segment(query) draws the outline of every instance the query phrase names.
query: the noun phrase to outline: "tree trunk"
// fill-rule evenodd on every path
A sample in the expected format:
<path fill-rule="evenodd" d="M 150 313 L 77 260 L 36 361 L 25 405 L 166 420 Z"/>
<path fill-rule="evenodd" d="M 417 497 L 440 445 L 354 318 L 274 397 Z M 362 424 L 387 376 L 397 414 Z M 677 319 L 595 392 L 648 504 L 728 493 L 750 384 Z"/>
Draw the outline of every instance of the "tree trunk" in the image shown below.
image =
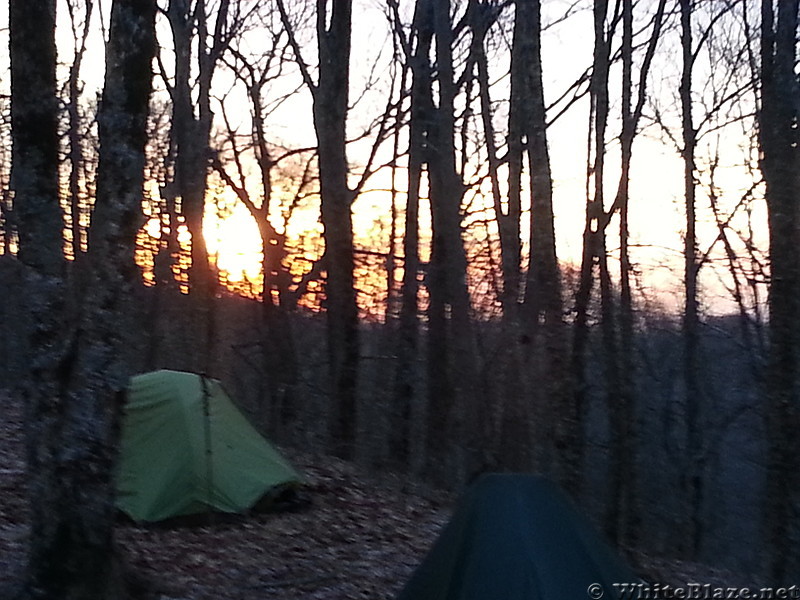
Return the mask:
<path fill-rule="evenodd" d="M 429 134 L 428 163 L 433 242 L 429 275 L 430 308 L 428 345 L 429 387 L 429 404 L 428 443 L 433 445 L 440 459 L 460 448 L 465 462 L 454 456 L 456 470 L 448 468 L 442 475 L 464 468 L 471 470 L 472 459 L 466 457 L 479 451 L 480 442 L 476 420 L 477 403 L 477 356 L 470 312 L 471 307 L 467 284 L 467 262 L 461 234 L 461 203 L 464 187 L 456 168 L 455 131 L 455 105 L 456 87 L 454 79 L 452 51 L 453 36 L 449 2 L 433 2 L 431 12 L 435 42 L 439 104 L 434 113 Z"/>
<path fill-rule="evenodd" d="M 202 251 L 202 221 L 203 207 L 197 208 L 190 197 L 189 186 L 190 174 L 194 161 L 190 154 L 196 152 L 193 133 L 196 127 L 191 93 L 192 45 L 194 22 L 191 12 L 191 0 L 170 0 L 166 12 L 171 31 L 174 55 L 174 78 L 172 83 L 169 152 L 165 160 L 165 185 L 162 190 L 168 219 L 167 232 L 162 232 L 166 246 L 158 256 L 158 265 L 165 277 L 156 276 L 156 297 L 158 306 L 153 307 L 155 318 L 159 319 L 156 309 L 165 310 L 173 293 L 173 265 L 185 251 L 177 239 L 182 216 L 191 237 L 187 278 L 189 292 L 193 293 L 191 310 L 175 316 L 174 322 L 168 318 L 162 321 L 166 336 L 157 331 L 151 337 L 154 357 L 159 355 L 157 346 L 161 340 L 177 338 L 189 342 L 185 347 L 185 369 L 203 371 L 202 327 L 194 327 L 203 302 L 200 297 L 204 288 L 204 266 L 208 260 Z"/>
<path fill-rule="evenodd" d="M 10 185 L 5 185 L 0 193 L 0 222 L 2 225 L 2 237 L 0 243 L 2 246 L 2 254 L 12 255 L 12 247 L 16 238 L 16 228 L 13 216 L 13 206 Z"/>
<path fill-rule="evenodd" d="M 684 273 L 685 295 L 683 322 L 683 347 L 684 393 L 687 443 L 684 473 L 684 491 L 689 512 L 686 550 L 687 558 L 694 559 L 699 551 L 702 532 L 702 511 L 703 483 L 700 463 L 701 439 L 702 397 L 698 377 L 699 326 L 697 292 L 697 277 L 699 269 L 695 229 L 696 222 L 695 211 L 695 162 L 696 132 L 694 128 L 692 112 L 692 75 L 693 67 L 692 32 L 692 0 L 681 0 L 681 43 L 683 62 L 680 90 L 682 121 L 686 231 L 684 243 Z"/>
<path fill-rule="evenodd" d="M 81 600 L 122 598 L 126 595 L 113 552 L 114 490 L 113 475 L 118 419 L 128 375 L 121 356 L 125 341 L 124 307 L 139 272 L 134 262 L 135 237 L 140 225 L 147 115 L 151 81 L 151 63 L 155 47 L 155 2 L 151 0 L 118 0 L 113 3 L 107 59 L 106 80 L 99 119 L 100 145 L 97 198 L 89 238 L 90 283 L 79 314 L 71 317 L 59 312 L 62 319 L 74 319 L 75 326 L 60 341 L 54 331 L 49 345 L 63 348 L 56 364 L 43 364 L 52 357 L 38 350 L 37 394 L 29 412 L 29 467 L 31 471 L 32 532 L 28 574 L 22 598 Z M 48 51 L 49 42 L 38 47 L 43 71 L 55 59 L 54 46 Z M 45 6 L 45 14 L 37 14 L 36 28 L 51 24 L 55 14 L 42 3 L 28 3 L 32 6 Z M 39 164 L 43 181 L 56 181 L 56 162 Z M 50 76 L 33 81 L 54 92 Z M 43 342 L 39 326 L 32 335 L 32 342 Z M 46 137 L 56 131 L 52 120 L 53 128 L 38 131 Z M 60 247 L 50 260 L 62 257 Z M 28 245 L 39 241 L 26 235 Z M 44 244 L 48 232 L 41 232 Z M 27 39 L 38 40 L 32 32 Z M 51 201 L 58 206 L 56 194 Z M 33 348 L 46 348 L 36 343 Z"/>
<path fill-rule="evenodd" d="M 228 29 L 228 13 L 230 0 L 221 0 L 216 7 L 213 31 L 209 40 L 208 22 L 210 13 L 204 0 L 198 0 L 195 7 L 195 14 L 197 21 L 198 61 L 198 116 L 190 133 L 190 142 L 193 147 L 188 156 L 190 160 L 185 200 L 187 208 L 187 224 L 192 232 L 192 266 L 196 287 L 195 326 L 201 334 L 200 368 L 207 373 L 214 371 L 216 351 L 217 317 L 214 309 L 219 274 L 210 264 L 207 246 L 202 229 L 204 217 L 210 154 L 209 146 L 213 117 L 211 109 L 211 86 L 216 67 L 231 35 Z"/>
<path fill-rule="evenodd" d="M 623 40 L 622 51 L 623 71 L 622 94 L 621 170 L 616 202 L 619 204 L 620 220 L 620 378 L 618 426 L 618 438 L 622 443 L 617 447 L 620 476 L 624 486 L 618 499 L 623 522 L 620 536 L 624 545 L 635 548 L 638 544 L 641 525 L 640 509 L 638 499 L 638 479 L 636 467 L 638 442 L 637 413 L 635 405 L 637 365 L 634 356 L 636 345 L 634 326 L 634 310 L 631 286 L 632 269 L 629 251 L 629 187 L 633 145 L 639 120 L 647 97 L 646 90 L 647 79 L 661 32 L 667 0 L 660 0 L 655 13 L 652 32 L 639 73 L 639 86 L 635 107 L 632 108 L 633 92 L 632 88 L 633 68 L 633 0 L 623 0 Z"/>
<path fill-rule="evenodd" d="M 215 338 L 215 318 L 213 307 L 216 283 L 216 275 L 210 264 L 203 228 L 209 161 L 208 143 L 213 117 L 210 107 L 210 88 L 215 68 L 226 42 L 223 32 L 227 19 L 229 0 L 222 0 L 216 11 L 216 25 L 212 40 L 212 47 L 208 47 L 208 16 L 205 1 L 199 0 L 193 8 L 189 0 L 171 0 L 167 12 L 172 31 L 175 51 L 175 78 L 173 88 L 172 146 L 174 151 L 173 178 L 174 185 L 170 186 L 169 194 L 180 201 L 181 211 L 186 219 L 186 225 L 191 235 L 191 265 L 189 271 L 189 289 L 194 298 L 191 330 L 195 332 L 195 368 L 203 372 L 210 372 L 213 366 Z M 197 41 L 198 105 L 197 116 L 191 95 L 192 43 L 195 37 Z"/>
<path fill-rule="evenodd" d="M 82 197 L 81 188 L 82 172 L 85 166 L 80 128 L 81 124 L 80 109 L 80 72 L 86 48 L 86 44 L 93 7 L 91 0 L 86 5 L 83 27 L 80 40 L 76 26 L 75 16 L 71 14 L 74 39 L 75 56 L 70 68 L 67 88 L 68 94 L 68 138 L 69 148 L 68 152 L 70 167 L 68 189 L 70 213 L 71 251 L 74 263 L 73 271 L 77 270 L 77 263 L 84 250 L 84 229 L 81 223 L 81 217 L 86 209 Z"/>
<path fill-rule="evenodd" d="M 395 384 L 395 394 L 396 410 L 400 419 L 400 426 L 393 429 L 390 441 L 390 452 L 393 459 L 401 465 L 407 465 L 411 455 L 410 439 L 411 433 L 411 403 L 419 391 L 416 363 L 420 344 L 419 337 L 418 307 L 420 262 L 419 251 L 419 218 L 420 188 L 425 157 L 424 140 L 431 116 L 430 73 L 428 58 L 431 46 L 432 32 L 425 24 L 430 23 L 428 3 L 424 0 L 417 3 L 415 10 L 413 34 L 416 44 L 415 54 L 410 57 L 412 77 L 408 159 L 408 191 L 406 205 L 403 243 L 404 259 L 397 341 L 397 370 Z"/>
<path fill-rule="evenodd" d="M 532 377 L 524 376 L 525 364 L 523 355 L 528 337 L 520 334 L 521 265 L 522 259 L 521 224 L 522 178 L 524 142 L 525 108 L 528 101 L 525 79 L 528 58 L 520 41 L 530 34 L 522 18 L 515 19 L 513 44 L 511 50 L 511 70 L 507 142 L 508 188 L 505 209 L 500 184 L 500 160 L 495 143 L 488 60 L 485 48 L 485 38 L 497 15 L 494 6 L 475 0 L 472 7 L 474 25 L 473 42 L 482 118 L 495 216 L 497 223 L 501 258 L 502 284 L 500 299 L 503 312 L 502 347 L 496 358 L 502 398 L 499 431 L 494 432 L 494 420 L 485 410 L 480 418 L 484 424 L 484 435 L 489 443 L 487 449 L 494 453 L 499 468 L 520 471 L 529 470 L 532 465 L 533 449 L 529 443 L 530 435 L 531 402 L 525 385 Z"/>
<path fill-rule="evenodd" d="M 629 249 L 629 184 L 633 142 L 636 132 L 636 124 L 632 108 L 633 46 L 633 0 L 623 0 L 622 79 L 622 107 L 621 111 L 622 131 L 620 136 L 621 152 L 621 171 L 618 191 L 620 220 L 619 228 L 620 242 L 620 257 L 619 354 L 620 376 L 616 407 L 611 419 L 615 434 L 614 457 L 613 461 L 618 471 L 617 477 L 621 484 L 616 496 L 612 501 L 617 504 L 619 518 L 617 539 L 630 547 L 635 541 L 635 532 L 638 528 L 635 493 L 636 487 L 636 454 L 638 446 L 635 436 L 638 431 L 636 424 L 635 397 L 634 326 L 633 303 L 631 289 L 631 265 Z"/>
<path fill-rule="evenodd" d="M 800 422 L 797 393 L 798 373 L 798 329 L 796 321 L 800 305 L 800 258 L 798 254 L 798 199 L 800 195 L 800 154 L 796 127 L 799 117 L 796 101 L 799 93 L 795 72 L 796 34 L 798 23 L 798 0 L 779 2 L 776 16 L 772 0 L 762 0 L 761 53 L 761 102 L 758 115 L 760 144 L 762 152 L 761 167 L 765 182 L 770 236 L 770 259 L 769 322 L 770 350 L 767 371 L 767 424 L 768 458 L 766 478 L 764 522 L 770 574 L 775 583 L 784 583 L 791 568 L 789 557 L 793 555 L 791 531 L 794 518 L 793 502 L 797 497 L 799 448 L 797 433 Z"/>
<path fill-rule="evenodd" d="M 613 318 L 613 309 L 610 305 L 611 295 L 607 267 L 600 263 L 606 259 L 605 229 L 609 221 L 604 208 L 605 137 L 609 107 L 608 92 L 608 75 L 610 56 L 610 43 L 605 24 L 608 8 L 607 0 L 594 0 L 594 48 L 591 87 L 591 129 L 589 141 L 589 154 L 594 153 L 594 159 L 587 173 L 587 195 L 586 218 L 583 236 L 583 249 L 579 283 L 575 301 L 575 319 L 571 361 L 577 436 L 576 463 L 581 464 L 585 452 L 582 427 L 586 417 L 588 384 L 586 376 L 586 356 L 589 340 L 589 307 L 594 285 L 594 271 L 596 263 L 600 265 L 601 289 L 601 306 L 603 320 Z M 607 389 L 616 378 L 616 360 L 614 342 L 613 324 L 610 320 L 604 324 L 603 337 L 604 349 L 611 351 L 604 361 Z M 606 516 L 606 527 L 613 536 L 615 528 L 610 525 L 616 521 L 615 508 L 611 507 Z M 612 478 L 608 487 L 613 491 L 617 485 Z M 593 187 L 593 195 L 588 194 Z"/>
<path fill-rule="evenodd" d="M 570 387 L 560 276 L 555 239 L 552 182 L 547 138 L 541 54 L 541 5 L 539 0 L 517 0 L 512 62 L 512 86 L 522 90 L 512 94 L 512 100 L 521 103 L 516 110 L 521 118 L 519 133 L 523 135 L 526 143 L 529 167 L 531 202 L 530 227 L 530 260 L 525 282 L 525 297 L 522 309 L 524 330 L 537 355 L 532 362 L 534 377 L 548 382 L 534 398 L 536 442 L 539 447 L 537 467 L 552 471 L 563 485 L 574 492 L 578 475 L 576 415 Z M 553 427 L 555 434 L 549 443 L 547 429 Z"/>
<path fill-rule="evenodd" d="M 284 252 L 285 236 L 278 235 L 267 219 L 267 206 L 258 217 L 258 221 L 262 242 L 263 264 L 263 285 L 261 301 L 261 342 L 273 410 L 271 412 L 269 425 L 276 434 L 283 437 L 285 428 L 295 417 L 296 403 L 295 391 L 298 381 L 298 368 L 294 334 L 288 309 L 284 304 L 287 290 L 283 289 L 280 280 L 285 279 L 281 256 Z"/>
<path fill-rule="evenodd" d="M 319 0 L 317 7 L 317 31 L 320 68 L 319 82 L 314 90 L 313 105 L 315 129 L 317 134 L 322 218 L 326 248 L 325 256 L 327 275 L 325 287 L 328 328 L 328 351 L 330 388 L 335 405 L 332 435 L 335 454 L 342 458 L 353 458 L 356 439 L 356 403 L 359 350 L 358 308 L 354 280 L 354 248 L 351 209 L 354 198 L 348 183 L 348 166 L 346 152 L 346 124 L 349 93 L 349 71 L 351 40 L 351 0 L 332 0 L 328 17 L 328 0 Z"/>
<path fill-rule="evenodd" d="M 512 47 L 512 88 L 509 112 L 509 163 L 513 164 L 513 176 L 509 175 L 509 189 L 506 208 L 503 207 L 499 173 L 501 162 L 496 146 L 493 119 L 493 108 L 490 91 L 489 64 L 485 48 L 485 37 L 497 18 L 492 5 L 473 0 L 471 5 L 473 38 L 471 51 L 476 65 L 480 104 L 492 198 L 500 245 L 502 280 L 500 298 L 504 318 L 513 329 L 517 323 L 517 307 L 520 296 L 521 244 L 520 222 L 521 216 L 521 182 L 522 140 L 520 127 L 522 118 L 521 109 L 526 101 L 521 95 L 521 79 L 517 76 L 524 67 L 524 57 L 520 55 L 520 43 Z"/>
<path fill-rule="evenodd" d="M 62 507 L 65 487 L 59 471 L 59 434 L 66 408 L 58 376 L 58 369 L 64 358 L 62 321 L 66 315 L 65 271 L 61 237 L 62 219 L 59 203 L 58 154 L 58 106 L 56 92 L 55 0 L 36 2 L 14 0 L 9 3 L 10 55 L 11 65 L 12 184 L 19 245 L 18 257 L 23 267 L 24 296 L 28 298 L 27 340 L 22 349 L 28 369 L 24 392 L 26 403 L 26 445 L 31 513 L 31 533 L 26 580 L 21 598 L 56 598 L 62 581 L 68 581 L 74 566 L 65 563 L 57 538 L 62 521 L 69 516 Z"/>

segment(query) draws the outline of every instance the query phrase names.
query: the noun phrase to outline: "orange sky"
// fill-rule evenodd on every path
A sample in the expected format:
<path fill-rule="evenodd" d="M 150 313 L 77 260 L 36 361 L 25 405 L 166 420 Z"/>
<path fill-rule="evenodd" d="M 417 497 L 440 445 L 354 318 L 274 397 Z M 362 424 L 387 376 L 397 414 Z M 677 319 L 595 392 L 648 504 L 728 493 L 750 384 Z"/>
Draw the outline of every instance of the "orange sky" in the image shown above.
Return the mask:
<path fill-rule="evenodd" d="M 678 154 L 658 132 L 651 128 L 637 139 L 634 154 L 631 208 L 632 242 L 638 245 L 633 256 L 651 286 L 671 304 L 679 304 L 682 264 L 679 254 L 682 247 L 683 216 L 682 201 L 682 167 Z M 548 130 L 554 178 L 556 226 L 559 258 L 565 262 L 578 262 L 580 255 L 584 214 L 587 110 L 579 105 Z M 229 217 L 219 220 L 214 210 L 209 211 L 205 231 L 210 251 L 218 256 L 218 266 L 227 272 L 230 281 L 257 277 L 260 246 L 256 227 L 246 209 L 231 199 Z M 543 51 L 546 93 L 552 97 L 557 96 L 591 60 L 591 11 L 585 10 L 544 34 Z M 368 78 L 370 59 L 379 51 L 386 51 L 382 11 L 378 2 L 363 0 L 358 4 L 353 45 L 353 84 L 356 89 Z M 272 115 L 268 124 L 271 135 L 294 144 L 310 145 L 314 143 L 309 94 L 303 91 Z M 371 239 L 376 221 L 387 219 L 388 207 L 387 193 L 370 192 L 358 200 L 353 208 L 357 239 Z M 91 43 L 83 74 L 88 90 L 102 85 L 102 48 L 98 16 L 95 12 Z M 721 205 L 731 207 L 751 181 L 745 169 L 728 167 L 721 176 Z M 383 107 L 383 89 L 378 87 L 365 96 L 353 111 L 350 129 L 353 135 Z M 703 192 L 698 197 L 699 222 L 698 229 L 703 249 L 717 236 Z M 708 275 L 704 280 L 709 305 L 726 311 L 731 306 L 727 294 L 714 276 Z M 70 60 L 72 40 L 65 11 L 61 5 L 58 38 L 61 61 Z M 608 145 L 609 197 L 615 192 L 617 174 L 615 163 L 618 152 L 612 137 Z M 310 210 L 296 219 L 295 233 L 307 228 L 319 229 L 314 212 Z M 766 250 L 765 214 L 761 202 L 756 213 L 758 244 Z M 726 163 L 732 165 L 743 162 L 734 149 L 742 141 L 733 137 L 726 142 L 730 155 Z M 364 156 L 369 140 L 349 148 L 351 161 Z M 556 14 L 571 2 L 554 2 L 546 6 Z M 655 80 L 650 87 L 654 90 L 668 89 L 670 82 Z M 7 22 L 7 4 L 0 7 L 0 26 Z M 387 188 L 385 177 L 372 182 L 375 188 Z M 612 236 L 608 242 L 613 254 L 615 242 Z M 502 95 L 502 86 L 494 92 L 498 98 Z M 313 58 L 313 48 L 308 47 L 308 57 Z M 4 29 L 0 37 L 7 41 Z"/>

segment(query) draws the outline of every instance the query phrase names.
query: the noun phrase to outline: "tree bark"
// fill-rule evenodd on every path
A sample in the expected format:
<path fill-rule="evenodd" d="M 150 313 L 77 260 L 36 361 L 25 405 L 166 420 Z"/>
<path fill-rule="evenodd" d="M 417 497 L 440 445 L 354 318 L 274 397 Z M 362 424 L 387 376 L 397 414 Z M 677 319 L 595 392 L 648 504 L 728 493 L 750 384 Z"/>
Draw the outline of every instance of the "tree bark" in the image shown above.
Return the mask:
<path fill-rule="evenodd" d="M 456 167 L 455 132 L 455 86 L 452 51 L 453 35 L 449 2 L 433 2 L 431 8 L 436 61 L 439 103 L 432 116 L 428 148 L 428 164 L 433 240 L 428 285 L 430 295 L 428 349 L 429 416 L 427 438 L 431 450 L 429 458 L 443 460 L 453 450 L 460 448 L 463 456 L 477 452 L 480 444 L 476 420 L 477 400 L 477 356 L 470 312 L 471 307 L 467 283 L 467 261 L 461 233 L 461 204 L 464 186 Z M 430 463 L 431 471 L 437 478 L 456 471 L 450 469 L 436 473 L 443 464 Z M 455 466 L 468 469 L 472 467 L 456 459 Z"/>
<path fill-rule="evenodd" d="M 629 249 L 629 184 L 633 142 L 636 132 L 636 124 L 632 110 L 633 58 L 633 0 L 623 0 L 622 7 L 623 26 L 622 45 L 622 106 L 621 111 L 622 129 L 620 137 L 621 151 L 621 165 L 620 182 L 618 190 L 620 219 L 619 229 L 620 239 L 620 268 L 619 341 L 620 387 L 617 394 L 616 410 L 612 413 L 611 420 L 614 433 L 613 462 L 617 471 L 616 479 L 621 482 L 610 502 L 618 505 L 617 539 L 625 545 L 635 541 L 634 531 L 639 528 L 635 505 L 636 475 L 635 463 L 638 446 L 634 437 L 637 433 L 635 403 L 634 320 L 631 287 L 631 265 Z"/>
<path fill-rule="evenodd" d="M 134 258 L 136 233 L 140 227 L 146 121 L 151 82 L 151 61 L 154 54 L 155 1 L 151 0 L 118 0 L 113 3 L 107 59 L 106 81 L 99 118 L 100 146 L 97 199 L 89 236 L 90 281 L 78 315 L 53 314 L 75 324 L 61 337 L 53 330 L 45 340 L 38 325 L 31 338 L 36 366 L 31 374 L 37 383 L 29 417 L 29 468 L 31 472 L 32 528 L 28 572 L 22 598 L 84 600 L 125 598 L 125 591 L 113 553 L 114 489 L 112 471 L 115 455 L 117 426 L 127 375 L 121 355 L 124 345 L 124 306 L 138 273 Z M 55 50 L 50 38 L 29 33 L 28 39 L 35 43 L 40 67 L 33 82 L 54 93 Z M 34 22 L 39 31 L 50 32 L 55 13 L 44 3 L 28 3 L 45 9 Z M 57 162 L 38 164 L 43 182 L 57 181 Z M 27 218 L 20 223 L 29 250 L 41 241 L 32 234 Z M 59 229 L 38 232 L 45 247 L 48 237 L 61 241 Z M 63 259 L 60 243 L 47 262 L 55 264 Z M 53 119 L 52 127 L 38 130 L 46 139 L 56 131 Z M 13 19 L 33 16 L 18 7 Z M 24 136 L 16 149 L 18 153 L 26 149 Z M 59 207 L 56 192 L 49 201 Z M 48 346 L 62 349 L 57 353 L 45 350 Z"/>
<path fill-rule="evenodd" d="M 659 0 L 654 17 L 653 28 L 639 73 L 639 84 L 635 106 L 633 106 L 633 0 L 623 0 L 622 83 L 622 131 L 620 136 L 621 154 L 621 169 L 616 201 L 619 207 L 620 219 L 620 304 L 619 308 L 620 338 L 620 387 L 618 395 L 617 410 L 612 418 L 615 424 L 616 437 L 614 462 L 619 468 L 618 480 L 622 481 L 622 488 L 612 501 L 620 504 L 619 513 L 621 517 L 619 538 L 626 547 L 636 547 L 639 538 L 640 512 L 638 501 L 638 481 L 636 467 L 637 460 L 636 385 L 637 364 L 634 358 L 636 347 L 634 324 L 634 309 L 631 286 L 632 267 L 629 250 L 629 188 L 633 143 L 636 136 L 638 123 L 647 97 L 646 88 L 647 78 L 662 28 L 666 0 Z"/>
<path fill-rule="evenodd" d="M 501 257 L 502 283 L 500 298 L 504 318 L 513 329 L 518 322 L 517 308 L 520 298 L 520 282 L 522 246 L 521 241 L 521 176 L 522 154 L 521 112 L 526 100 L 522 95 L 522 82 L 519 76 L 525 65 L 525 57 L 520 54 L 522 43 L 512 44 L 512 58 L 511 99 L 509 109 L 508 160 L 513 166 L 513 175 L 509 175 L 509 189 L 505 210 L 500 185 L 500 173 L 501 161 L 496 147 L 489 74 L 489 63 L 485 48 L 486 36 L 497 18 L 497 11 L 493 5 L 476 0 L 472 0 L 470 5 L 472 34 L 473 38 L 471 53 L 475 63 L 481 110 L 481 118 L 486 146 L 487 160 L 494 212 L 497 223 Z M 515 39 L 523 25 L 520 18 L 519 26 L 515 23 Z"/>
<path fill-rule="evenodd" d="M 767 412 L 766 417 L 768 448 L 764 518 L 767 546 L 770 550 L 768 565 L 772 581 L 784 583 L 790 571 L 789 558 L 792 554 L 791 525 L 794 519 L 793 502 L 797 498 L 799 444 L 797 438 L 800 415 L 797 392 L 798 376 L 798 328 L 796 321 L 800 303 L 800 258 L 798 254 L 798 199 L 800 195 L 800 154 L 796 127 L 799 117 L 796 99 L 800 92 L 795 74 L 796 33 L 798 25 L 798 0 L 779 2 L 776 15 L 772 0 L 762 0 L 761 49 L 761 100 L 758 114 L 759 138 L 762 152 L 761 167 L 765 182 L 770 236 L 770 253 L 769 326 L 770 346 L 767 370 Z"/>
<path fill-rule="evenodd" d="M 81 222 L 85 209 L 81 191 L 82 173 L 85 167 L 80 127 L 82 122 L 79 105 L 81 92 L 80 79 L 80 71 L 85 53 L 91 17 L 94 5 L 92 1 L 88 0 L 86 4 L 83 27 L 79 39 L 73 6 L 70 10 L 73 30 L 75 55 L 70 69 L 67 88 L 68 94 L 68 138 L 69 148 L 68 152 L 70 167 L 68 189 L 70 213 L 70 223 L 71 237 L 70 244 L 73 261 L 77 263 L 84 251 L 84 228 Z"/>
<path fill-rule="evenodd" d="M 166 13 L 171 27 L 175 53 L 175 76 L 172 88 L 173 116 L 171 145 L 173 150 L 173 182 L 167 189 L 172 201 L 179 205 L 191 237 L 191 265 L 189 271 L 189 289 L 194 298 L 191 324 L 196 336 L 194 368 L 208 373 L 213 367 L 215 338 L 215 318 L 213 306 L 216 284 L 216 273 L 211 267 L 203 231 L 203 223 L 209 164 L 209 139 L 213 117 L 210 107 L 211 84 L 217 63 L 230 37 L 227 28 L 229 0 L 222 0 L 216 10 L 215 25 L 209 48 L 208 15 L 205 0 L 199 0 L 192 8 L 190 0 L 171 0 Z M 198 83 L 197 112 L 191 93 L 192 57 L 192 42 L 197 39 L 197 73 Z M 177 223 L 172 223 L 171 229 L 177 229 Z"/>
<path fill-rule="evenodd" d="M 58 153 L 58 108 L 56 90 L 55 0 L 34 3 L 23 0 L 13 0 L 9 5 L 11 80 L 12 170 L 11 183 L 14 193 L 14 206 L 19 242 L 18 259 L 23 266 L 24 294 L 28 299 L 27 339 L 22 349 L 28 369 L 24 392 L 26 403 L 26 454 L 30 480 L 28 492 L 31 509 L 31 534 L 25 587 L 20 598 L 56 597 L 55 586 L 68 577 L 69 569 L 64 567 L 57 545 L 57 525 L 49 513 L 63 502 L 63 483 L 59 473 L 57 440 L 66 406 L 59 387 L 58 368 L 64 358 L 61 321 L 66 315 L 65 272 L 61 233 L 63 225 L 59 202 Z"/>
<path fill-rule="evenodd" d="M 420 268 L 419 235 L 420 189 L 425 159 L 425 134 L 429 128 L 432 106 L 430 95 L 430 82 L 431 76 L 428 58 L 432 39 L 432 30 L 424 24 L 430 24 L 429 3 L 424 0 L 416 4 L 411 38 L 416 41 L 415 53 L 409 58 L 412 75 L 408 152 L 408 190 L 406 204 L 403 245 L 404 261 L 398 329 L 397 368 L 395 383 L 395 400 L 401 425 L 392 432 L 390 450 L 393 458 L 401 465 L 407 465 L 411 455 L 411 403 L 419 391 L 416 363 L 420 344 L 418 315 L 419 307 L 419 272 Z"/>
<path fill-rule="evenodd" d="M 591 128 L 589 140 L 589 156 L 594 151 L 594 159 L 587 172 L 587 198 L 582 257 L 579 283 L 575 301 L 575 317 L 571 361 L 574 401 L 578 432 L 576 464 L 582 464 L 585 448 L 582 431 L 586 416 L 588 384 L 586 376 L 586 356 L 589 340 L 589 307 L 594 285 L 595 266 L 600 265 L 601 287 L 601 298 L 603 317 L 614 315 L 609 305 L 610 299 L 610 288 L 602 279 L 608 277 L 607 268 L 600 264 L 606 254 L 605 232 L 610 216 L 604 212 L 605 136 L 609 108 L 608 91 L 608 75 L 610 56 L 610 42 L 605 23 L 608 11 L 608 2 L 604 0 L 595 0 L 593 12 L 594 18 L 594 43 L 593 66 L 590 90 L 591 102 Z M 616 360 L 612 333 L 608 329 L 614 326 L 609 321 L 605 326 L 603 338 L 605 347 L 611 350 L 611 356 L 606 356 L 604 362 L 607 387 L 611 387 L 616 375 Z M 617 520 L 613 514 L 606 514 L 606 529 L 612 529 L 608 523 Z M 612 490 L 616 484 L 612 480 L 609 485 Z M 588 192 L 593 187 L 593 196 Z"/>
<path fill-rule="evenodd" d="M 570 387 L 560 274 L 557 256 L 554 223 L 552 179 L 547 138 L 541 52 L 541 3 L 537 0 L 517 0 L 512 58 L 512 102 L 520 105 L 513 111 L 519 114 L 521 123 L 517 135 L 522 134 L 528 159 L 531 201 L 529 250 L 529 265 L 525 280 L 525 295 L 522 308 L 523 328 L 536 356 L 530 363 L 535 377 L 548 383 L 534 396 L 536 443 L 539 448 L 537 467 L 552 471 L 563 485 L 574 492 L 578 473 L 577 453 L 577 417 Z M 553 427 L 555 435 L 547 435 L 547 428 Z M 521 146 L 520 141 L 514 141 L 513 147 Z"/>
<path fill-rule="evenodd" d="M 352 0 L 316 0 L 316 28 L 320 78 L 316 84 L 310 75 L 283 1 L 278 0 L 278 10 L 304 81 L 312 95 L 314 124 L 317 140 L 322 220 L 325 244 L 324 266 L 326 273 L 324 305 L 327 317 L 328 382 L 334 409 L 331 430 L 333 452 L 342 458 L 352 458 L 355 453 L 358 367 L 360 358 L 358 305 L 354 277 L 355 262 L 352 223 L 352 204 L 356 196 L 348 183 L 348 167 L 346 147 L 346 127 L 349 92 L 352 8 Z"/>
<path fill-rule="evenodd" d="M 351 208 L 354 197 L 348 183 L 348 167 L 346 151 L 346 126 L 349 92 L 352 0 L 330 0 L 330 21 L 328 25 L 329 0 L 317 0 L 317 34 L 320 69 L 318 85 L 314 88 L 313 101 L 314 122 L 317 135 L 322 217 L 326 247 L 325 256 L 327 275 L 325 287 L 325 303 L 328 325 L 328 350 L 330 385 L 335 405 L 332 435 L 335 453 L 342 458 L 353 458 L 356 439 L 356 404 L 359 346 L 358 310 L 354 278 L 354 249 Z"/>
<path fill-rule="evenodd" d="M 8 255 L 12 255 L 12 248 L 16 238 L 16 227 L 13 215 L 13 205 L 10 185 L 6 185 L 0 195 L 0 222 L 2 225 L 2 253 Z"/>
<path fill-rule="evenodd" d="M 684 191 L 686 230 L 684 242 L 684 284 L 683 345 L 684 396 L 687 440 L 684 489 L 689 510 L 688 529 L 686 537 L 686 547 L 687 558 L 694 559 L 701 548 L 703 486 L 700 462 L 701 442 L 702 395 L 698 378 L 699 327 L 697 278 L 700 265 L 697 257 L 696 222 L 695 150 L 697 142 L 692 113 L 692 75 L 694 62 L 692 44 L 692 0 L 681 0 L 680 4 L 682 63 L 682 73 L 679 93 L 681 101 L 684 173 Z"/>

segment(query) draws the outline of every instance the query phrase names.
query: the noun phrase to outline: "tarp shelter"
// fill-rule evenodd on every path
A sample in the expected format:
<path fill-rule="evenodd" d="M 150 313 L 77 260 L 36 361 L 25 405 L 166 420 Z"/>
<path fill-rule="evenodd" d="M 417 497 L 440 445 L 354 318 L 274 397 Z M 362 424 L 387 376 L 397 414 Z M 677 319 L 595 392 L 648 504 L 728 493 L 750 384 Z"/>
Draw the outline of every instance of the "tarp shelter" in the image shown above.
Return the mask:
<path fill-rule="evenodd" d="M 640 581 L 601 538 L 586 518 L 578 512 L 555 484 L 542 477 L 518 474 L 489 474 L 482 476 L 469 487 L 459 502 L 453 515 L 428 554 L 399 595 L 398 600 L 579 600 L 613 600 L 619 597 L 613 583 L 635 583 Z M 602 586 L 602 594 L 588 587 L 593 584 Z"/>
<path fill-rule="evenodd" d="M 292 467 L 251 425 L 233 404 L 218 381 L 191 373 L 162 370 L 133 377 L 130 381 L 122 423 L 120 454 L 117 473 L 117 506 L 134 520 L 151 522 L 213 510 L 232 513 L 244 511 L 277 490 L 300 482 L 300 477 Z"/>

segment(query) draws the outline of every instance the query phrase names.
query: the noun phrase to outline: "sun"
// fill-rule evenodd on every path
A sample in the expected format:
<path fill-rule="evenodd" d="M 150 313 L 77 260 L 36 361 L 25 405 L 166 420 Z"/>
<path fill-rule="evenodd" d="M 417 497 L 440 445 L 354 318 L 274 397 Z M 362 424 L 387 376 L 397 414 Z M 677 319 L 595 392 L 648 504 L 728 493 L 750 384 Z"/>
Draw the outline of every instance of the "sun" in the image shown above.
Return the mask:
<path fill-rule="evenodd" d="M 223 210 L 208 205 L 203 224 L 203 231 L 209 255 L 215 258 L 217 268 L 224 273 L 229 282 L 236 283 L 247 280 L 254 282 L 261 278 L 262 246 L 258 227 L 249 211 L 241 203 L 233 202 L 226 205 Z"/>

